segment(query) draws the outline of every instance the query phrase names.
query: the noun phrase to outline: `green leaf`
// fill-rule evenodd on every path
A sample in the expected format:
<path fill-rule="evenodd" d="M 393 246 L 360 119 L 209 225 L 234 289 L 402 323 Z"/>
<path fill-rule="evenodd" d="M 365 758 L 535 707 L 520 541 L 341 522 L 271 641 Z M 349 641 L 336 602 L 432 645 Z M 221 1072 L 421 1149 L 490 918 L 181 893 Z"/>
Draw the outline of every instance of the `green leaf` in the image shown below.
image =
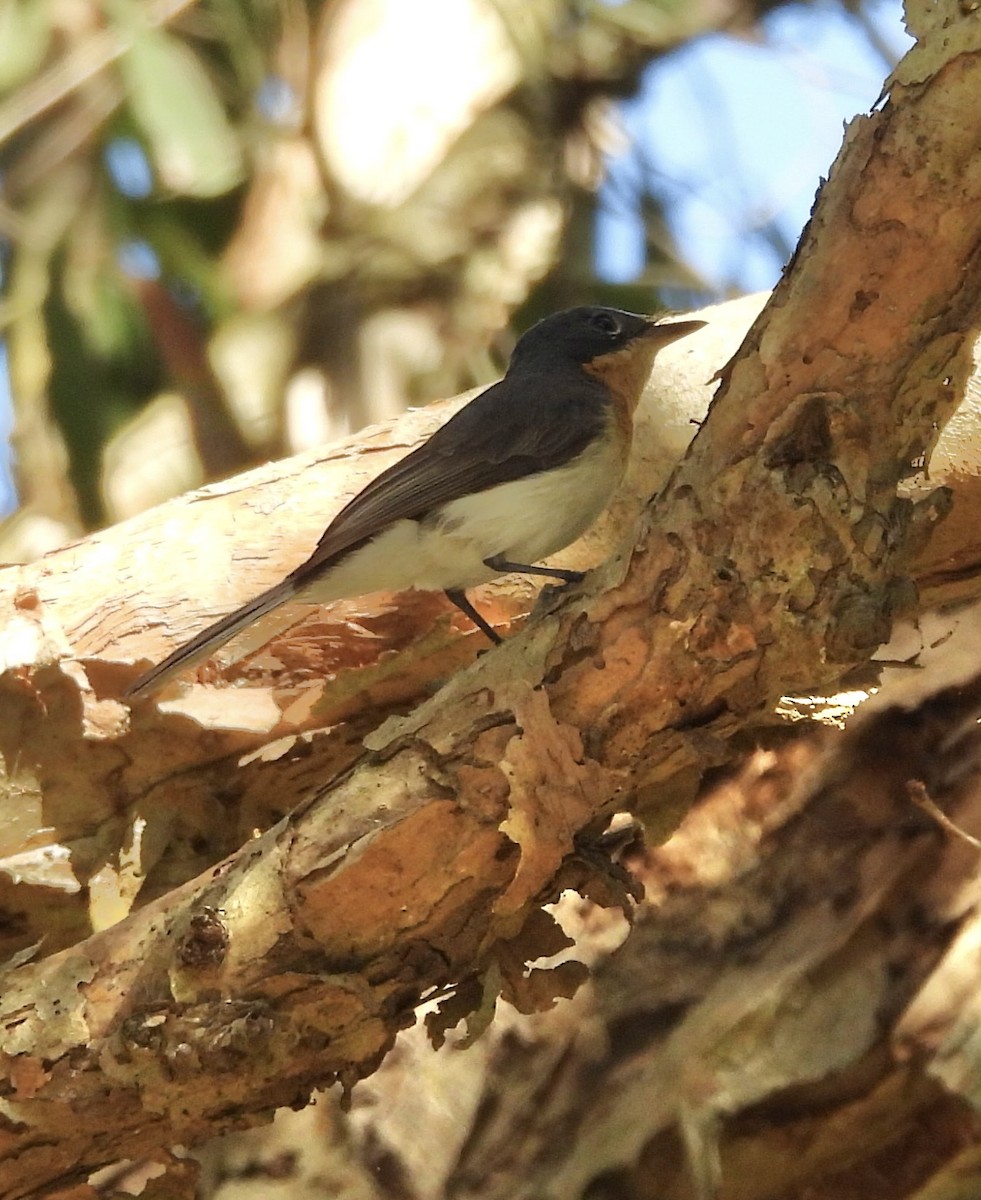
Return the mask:
<path fill-rule="evenodd" d="M 49 14 L 45 6 L 33 0 L 5 0 L 0 6 L 0 92 L 7 90 L 24 80 L 33 76 L 42 63 L 50 39 Z"/>
<path fill-rule="evenodd" d="M 173 192 L 199 197 L 219 196 L 239 183 L 243 174 L 242 148 L 204 67 L 187 46 L 161 30 L 142 30 L 119 64 L 128 93 L 131 116 L 145 136 L 160 182 Z"/>

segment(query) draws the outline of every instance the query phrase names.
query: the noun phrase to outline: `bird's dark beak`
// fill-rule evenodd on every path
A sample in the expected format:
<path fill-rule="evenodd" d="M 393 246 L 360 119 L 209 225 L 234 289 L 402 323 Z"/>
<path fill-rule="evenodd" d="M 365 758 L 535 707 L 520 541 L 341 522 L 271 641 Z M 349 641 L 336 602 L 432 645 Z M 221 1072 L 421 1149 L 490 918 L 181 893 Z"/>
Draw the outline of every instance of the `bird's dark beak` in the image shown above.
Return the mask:
<path fill-rule="evenodd" d="M 640 335 L 647 341 L 653 342 L 659 349 L 705 327 L 707 322 L 699 320 L 675 321 L 664 321 L 652 320 L 647 329 Z"/>

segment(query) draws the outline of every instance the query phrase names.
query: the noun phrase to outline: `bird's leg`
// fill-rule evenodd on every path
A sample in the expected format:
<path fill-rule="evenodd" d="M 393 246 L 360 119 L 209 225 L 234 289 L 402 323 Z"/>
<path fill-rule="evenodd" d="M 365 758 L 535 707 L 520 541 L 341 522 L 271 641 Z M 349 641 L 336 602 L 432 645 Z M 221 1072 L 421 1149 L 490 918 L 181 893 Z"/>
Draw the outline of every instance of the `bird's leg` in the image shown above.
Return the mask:
<path fill-rule="evenodd" d="M 517 573 L 543 576 L 557 579 L 566 584 L 573 584 L 581 582 L 585 576 L 583 572 L 577 571 L 516 563 L 506 560 L 500 554 L 483 560 L 484 564 L 493 570 L 503 573 Z"/>
<path fill-rule="evenodd" d="M 495 644 L 501 644 L 503 640 L 493 627 L 485 620 L 468 599 L 464 590 L 460 589 L 446 589 L 445 594 L 450 601 L 459 609 Z"/>
<path fill-rule="evenodd" d="M 514 563 L 498 555 L 484 560 L 486 566 L 501 573 L 519 573 L 544 576 L 548 578 L 556 579 L 567 585 L 580 582 L 584 577 L 584 572 Z M 445 596 L 473 622 L 488 638 L 493 644 L 501 644 L 503 640 L 493 627 L 486 621 L 469 600 L 463 589 L 446 589 Z"/>

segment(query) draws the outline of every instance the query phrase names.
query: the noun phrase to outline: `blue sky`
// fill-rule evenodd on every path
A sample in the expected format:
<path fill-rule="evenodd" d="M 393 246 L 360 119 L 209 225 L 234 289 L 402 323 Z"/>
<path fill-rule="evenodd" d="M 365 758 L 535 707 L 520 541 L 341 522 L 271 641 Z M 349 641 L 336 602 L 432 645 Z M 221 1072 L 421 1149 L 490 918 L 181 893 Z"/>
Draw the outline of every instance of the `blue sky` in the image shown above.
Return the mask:
<path fill-rule="evenodd" d="M 714 34 L 699 39 L 649 66 L 638 95 L 618 108 L 631 148 L 611 162 L 596 233 L 596 268 L 605 279 L 621 282 L 635 279 L 644 267 L 644 230 L 638 214 L 637 193 L 646 185 L 660 200 L 681 257 L 697 268 L 708 294 L 719 297 L 772 287 L 809 214 L 820 176 L 826 175 L 841 145 L 844 123 L 874 105 L 889 66 L 856 19 L 831 0 L 810 5 L 792 5 L 769 14 L 762 23 L 762 36 L 752 40 Z M 867 19 L 886 54 L 897 60 L 911 42 L 903 29 L 901 0 L 877 0 L 866 6 Z"/>

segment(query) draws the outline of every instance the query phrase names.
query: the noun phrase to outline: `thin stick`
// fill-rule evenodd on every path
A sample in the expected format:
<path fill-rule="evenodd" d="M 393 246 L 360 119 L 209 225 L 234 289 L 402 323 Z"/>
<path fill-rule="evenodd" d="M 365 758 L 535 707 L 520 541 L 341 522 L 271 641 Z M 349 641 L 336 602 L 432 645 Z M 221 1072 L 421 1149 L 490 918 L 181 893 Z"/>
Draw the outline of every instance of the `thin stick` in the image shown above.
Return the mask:
<path fill-rule="evenodd" d="M 977 850 L 981 851 L 981 840 L 969 834 L 957 825 L 944 813 L 930 796 L 924 783 L 920 780 L 908 780 L 906 786 L 907 792 L 911 801 L 929 815 L 947 832 L 963 840 Z"/>

